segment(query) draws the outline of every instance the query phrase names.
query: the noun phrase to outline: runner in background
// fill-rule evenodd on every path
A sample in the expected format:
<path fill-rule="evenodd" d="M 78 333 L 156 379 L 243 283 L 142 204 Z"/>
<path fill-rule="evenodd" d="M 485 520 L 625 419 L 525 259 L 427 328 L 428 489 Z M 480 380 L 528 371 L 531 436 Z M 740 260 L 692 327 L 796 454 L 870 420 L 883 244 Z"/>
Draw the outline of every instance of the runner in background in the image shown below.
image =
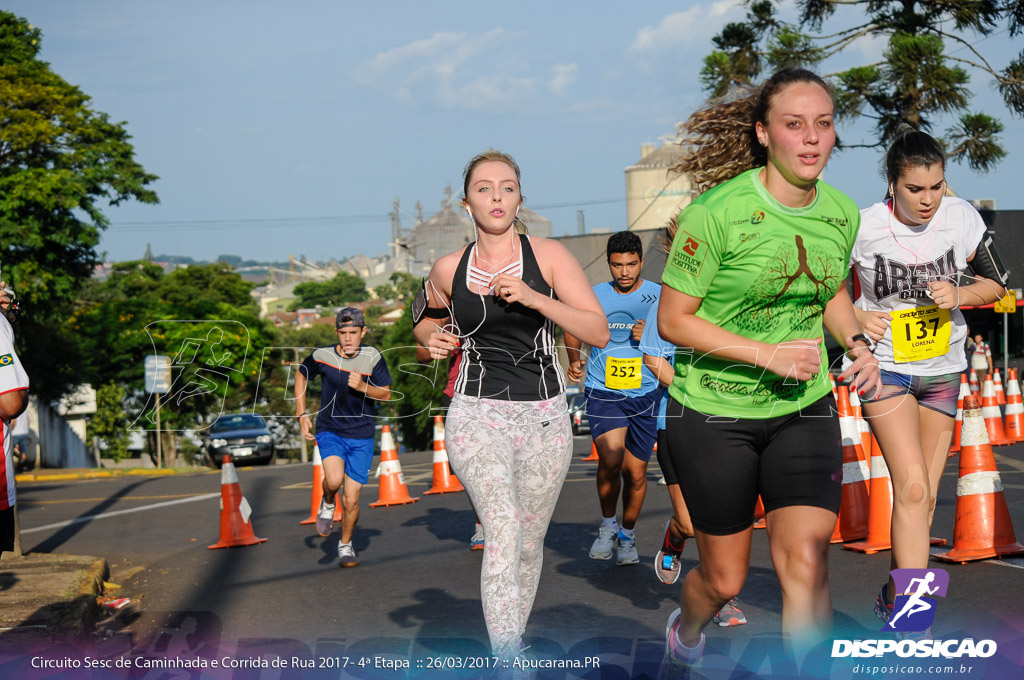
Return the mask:
<path fill-rule="evenodd" d="M 670 445 L 666 430 L 666 411 L 670 399 L 667 388 L 671 384 L 674 374 L 673 363 L 677 347 L 661 338 L 658 332 L 658 305 L 653 305 L 646 319 L 640 344 L 645 366 L 655 375 L 662 386 L 657 418 L 658 437 L 657 442 L 657 460 L 664 476 L 674 513 L 666 522 L 662 546 L 655 558 L 655 572 L 659 580 L 670 585 L 678 580 L 681 570 L 680 557 L 687 538 L 692 538 L 694 534 L 690 518 L 668 450 Z M 738 598 L 733 598 L 716 613 L 711 622 L 722 627 L 745 624 L 747 620 L 738 606 Z"/>
<path fill-rule="evenodd" d="M 0 551 L 12 551 L 15 546 L 15 507 L 16 501 L 15 478 L 15 462 L 13 458 L 13 444 L 10 423 L 23 414 L 28 404 L 29 379 L 14 348 L 14 333 L 8 317 L 14 295 L 6 287 L 6 282 L 0 282 L 0 440 L 3 446 L 3 454 L 0 460 Z"/>
<path fill-rule="evenodd" d="M 585 373 L 584 391 L 591 433 L 599 457 L 596 481 L 602 520 L 589 554 L 592 559 L 609 560 L 617 546 L 616 563 L 621 566 L 639 563 L 634 530 L 646 493 L 646 472 L 657 434 L 656 415 L 659 392 L 657 378 L 644 366 L 639 344 L 648 310 L 658 302 L 659 286 L 640 277 L 644 262 L 642 242 L 636 234 L 627 231 L 612 234 L 605 250 L 612 280 L 592 287 L 607 317 L 610 340 L 605 349 L 592 351 L 588 362 L 581 357 L 581 341 L 567 331 L 564 337 L 569 363 L 568 379 L 578 382 Z M 623 516 L 621 530 L 617 522 L 617 510 L 620 493 L 622 498 Z"/>
<path fill-rule="evenodd" d="M 377 348 L 361 344 L 367 330 L 363 313 L 358 308 L 346 307 L 339 311 L 336 318 L 338 344 L 316 349 L 301 364 L 295 376 L 294 391 L 301 433 L 306 439 L 316 441 L 321 454 L 323 473 L 323 495 L 316 519 L 316 529 L 321 536 L 328 536 L 333 528 L 334 502 L 337 493 L 341 488 L 343 510 L 341 534 L 338 550 L 340 567 L 358 566 L 358 558 L 351 542 L 359 514 L 359 498 L 362 487 L 367 483 L 374 452 L 375 418 L 376 401 L 389 401 L 391 378 L 385 359 Z M 321 379 L 321 404 L 316 419 L 316 436 L 312 432 L 310 415 L 306 412 L 305 393 L 307 382 L 319 375 Z"/>
<path fill-rule="evenodd" d="M 873 351 L 881 369 L 882 389 L 877 398 L 863 398 L 863 409 L 883 453 L 893 484 L 890 568 L 927 568 L 929 559 L 930 529 L 938 488 L 951 442 L 962 372 L 968 367 L 963 347 L 968 331 L 960 306 L 990 304 L 1004 295 L 1005 278 L 981 215 L 966 201 L 946 194 L 945 157 L 941 144 L 927 134 L 904 125 L 886 154 L 887 198 L 861 211 L 861 226 L 851 259 L 862 293 L 856 302 L 859 323 L 875 343 Z M 891 617 L 896 588 L 891 576 L 876 598 L 875 613 L 884 623 Z M 991 355 L 979 334 L 973 356 L 976 369 L 988 370 Z M 957 285 L 960 277 L 969 267 L 974 271 L 967 284 Z"/>
<path fill-rule="evenodd" d="M 985 375 L 993 372 L 993 367 L 991 349 L 989 345 L 984 339 L 983 334 L 976 334 L 973 340 L 970 357 L 971 359 L 971 366 L 976 372 L 980 380 L 984 381 Z"/>

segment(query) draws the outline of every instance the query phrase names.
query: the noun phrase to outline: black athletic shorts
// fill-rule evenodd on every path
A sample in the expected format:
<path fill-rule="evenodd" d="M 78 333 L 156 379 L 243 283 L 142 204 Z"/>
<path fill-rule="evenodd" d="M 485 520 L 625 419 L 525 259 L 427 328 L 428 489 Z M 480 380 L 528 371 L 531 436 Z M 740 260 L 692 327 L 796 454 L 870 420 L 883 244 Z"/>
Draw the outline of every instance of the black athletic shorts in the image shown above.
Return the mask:
<path fill-rule="evenodd" d="M 832 395 L 827 396 L 793 414 L 767 419 L 735 419 L 731 422 L 685 408 L 673 398 L 668 405 L 666 446 L 659 445 L 659 459 L 667 454 L 673 474 L 679 484 L 695 528 L 709 535 L 728 535 L 740 532 L 752 525 L 759 493 L 767 512 L 784 507 L 801 505 L 819 507 L 838 513 L 842 489 L 842 452 L 840 428 Z"/>
<path fill-rule="evenodd" d="M 675 485 L 679 483 L 674 466 L 668 452 L 670 446 L 668 434 L 666 429 L 660 429 L 657 434 L 657 450 L 656 454 L 660 469 L 667 485 Z"/>

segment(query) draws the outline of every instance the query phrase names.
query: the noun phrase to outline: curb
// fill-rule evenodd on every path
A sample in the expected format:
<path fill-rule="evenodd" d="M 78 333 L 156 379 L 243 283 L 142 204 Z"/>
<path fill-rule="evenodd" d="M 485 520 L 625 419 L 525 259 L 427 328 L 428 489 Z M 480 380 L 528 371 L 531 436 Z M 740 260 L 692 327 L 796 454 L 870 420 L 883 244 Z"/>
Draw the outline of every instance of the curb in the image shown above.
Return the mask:
<path fill-rule="evenodd" d="M 17 474 L 15 478 L 16 482 L 31 482 L 64 481 L 84 479 L 99 479 L 129 476 L 167 476 L 179 474 L 187 474 L 201 472 L 211 472 L 209 468 L 156 469 L 140 468 L 127 468 L 125 469 L 84 469 L 76 471 L 71 470 L 30 472 Z"/>
<path fill-rule="evenodd" d="M 26 632 L 43 624 L 50 635 L 65 639 L 82 638 L 92 632 L 103 613 L 98 601 L 104 590 L 104 583 L 109 577 L 109 566 L 106 559 L 88 556 L 31 553 L 17 557 L 5 551 L 0 558 L 0 568 L 13 582 L 13 587 L 5 592 L 5 611 L 13 620 L 8 625 L 15 625 L 11 630 L 18 631 L 24 624 Z M 49 587 L 45 584 L 61 582 L 60 574 L 74 575 L 69 588 L 63 591 L 55 585 Z M 28 591 L 23 587 L 33 583 L 37 584 Z M 18 583 L 25 584 L 19 589 Z"/>

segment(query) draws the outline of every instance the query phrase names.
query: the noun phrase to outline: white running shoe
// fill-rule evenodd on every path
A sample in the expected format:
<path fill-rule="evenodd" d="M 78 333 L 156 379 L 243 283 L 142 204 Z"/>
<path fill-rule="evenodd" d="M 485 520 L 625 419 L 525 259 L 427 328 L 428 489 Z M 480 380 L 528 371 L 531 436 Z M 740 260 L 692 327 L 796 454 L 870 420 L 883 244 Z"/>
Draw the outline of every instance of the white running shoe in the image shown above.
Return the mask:
<path fill-rule="evenodd" d="M 316 528 L 318 533 L 324 537 L 329 536 L 333 528 L 333 520 L 335 509 L 335 505 L 327 506 L 323 498 L 317 514 L 316 523 Z"/>
<path fill-rule="evenodd" d="M 598 536 L 595 540 L 590 550 L 589 557 L 592 559 L 603 560 L 607 560 L 611 559 L 616 540 L 616 532 L 614 528 L 603 524 L 599 528 Z"/>

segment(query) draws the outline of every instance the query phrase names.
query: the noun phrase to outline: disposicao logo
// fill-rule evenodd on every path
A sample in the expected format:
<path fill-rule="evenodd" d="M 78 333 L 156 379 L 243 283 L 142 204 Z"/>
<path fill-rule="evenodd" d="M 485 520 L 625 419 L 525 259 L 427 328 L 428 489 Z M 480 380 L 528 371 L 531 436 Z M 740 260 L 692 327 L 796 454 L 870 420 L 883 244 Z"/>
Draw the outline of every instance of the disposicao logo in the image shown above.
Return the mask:
<path fill-rule="evenodd" d="M 884 632 L 909 634 L 927 631 L 934 621 L 938 602 L 937 597 L 946 597 L 949 581 L 949 573 L 942 569 L 896 569 L 891 572 L 897 593 L 902 593 L 894 598 L 892 614 L 879 631 Z M 866 640 L 834 640 L 831 657 L 879 657 L 892 652 L 901 657 L 934 657 L 955 658 L 959 657 L 986 658 L 995 655 L 998 645 L 992 640 L 975 641 L 970 638 L 965 639 L 933 640 L 930 635 L 915 636 L 903 634 L 902 639 Z"/>
<path fill-rule="evenodd" d="M 904 594 L 895 596 L 893 611 L 889 621 L 884 624 L 881 630 L 888 631 L 917 632 L 927 630 L 934 621 L 937 601 L 933 596 L 945 597 L 948 588 L 949 578 L 948 572 L 942 569 L 896 569 L 891 572 L 895 585 L 895 592 Z"/>

